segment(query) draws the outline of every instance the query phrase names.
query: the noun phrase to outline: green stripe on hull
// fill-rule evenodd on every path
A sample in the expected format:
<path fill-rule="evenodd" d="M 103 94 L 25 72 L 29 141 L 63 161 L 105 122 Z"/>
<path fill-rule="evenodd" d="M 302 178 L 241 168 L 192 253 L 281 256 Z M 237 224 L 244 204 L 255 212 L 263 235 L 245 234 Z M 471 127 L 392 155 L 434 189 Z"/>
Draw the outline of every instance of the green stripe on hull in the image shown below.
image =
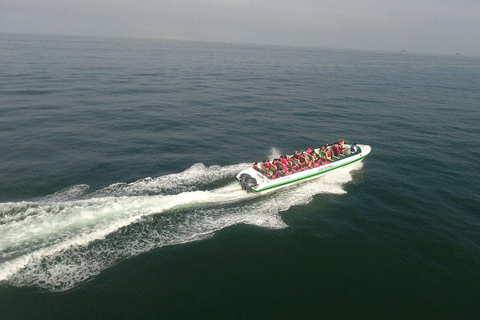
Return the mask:
<path fill-rule="evenodd" d="M 331 168 L 315 173 L 299 178 L 290 180 L 274 185 L 266 187 L 260 190 L 256 190 L 252 188 L 252 191 L 257 192 L 257 193 L 284 185 L 303 180 L 319 175 L 323 174 L 330 171 L 335 170 L 342 167 L 364 159 L 368 154 L 366 155 L 361 157 L 357 159 L 335 167 Z"/>

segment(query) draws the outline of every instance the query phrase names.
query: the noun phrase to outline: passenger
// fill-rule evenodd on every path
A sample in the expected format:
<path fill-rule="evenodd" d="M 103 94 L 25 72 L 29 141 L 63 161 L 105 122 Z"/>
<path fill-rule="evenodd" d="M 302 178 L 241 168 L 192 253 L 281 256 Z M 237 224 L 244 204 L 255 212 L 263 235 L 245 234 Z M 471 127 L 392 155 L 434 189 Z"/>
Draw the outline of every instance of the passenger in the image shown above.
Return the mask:
<path fill-rule="evenodd" d="M 258 171 L 264 175 L 267 173 L 266 169 L 262 164 L 258 164 L 256 161 L 253 166 L 254 169 Z"/>
<path fill-rule="evenodd" d="M 328 161 L 332 161 L 332 154 L 331 150 L 327 149 L 325 155 L 325 159 Z"/>
<path fill-rule="evenodd" d="M 324 159 L 325 155 L 325 147 L 323 146 L 318 150 L 318 154 L 320 159 Z"/>
<path fill-rule="evenodd" d="M 305 161 L 302 166 L 303 170 L 307 170 L 308 168 L 308 162 L 305 158 Z"/>
<path fill-rule="evenodd" d="M 266 167 L 262 166 L 262 174 L 266 176 L 267 176 L 268 172 L 268 169 Z"/>
<path fill-rule="evenodd" d="M 271 165 L 269 161 L 264 160 L 263 165 L 267 170 L 270 170 L 271 169 Z"/>
<path fill-rule="evenodd" d="M 289 175 L 290 173 L 291 167 L 287 165 L 285 165 L 283 170 L 285 173 L 285 175 Z"/>
<path fill-rule="evenodd" d="M 357 152 L 357 150 L 356 143 L 353 143 L 350 148 L 351 153 L 353 153 Z"/>
<path fill-rule="evenodd" d="M 333 157 L 335 160 L 339 159 L 340 149 L 339 151 L 338 144 L 336 143 L 334 143 L 331 148 L 332 148 L 333 156 Z"/>
<path fill-rule="evenodd" d="M 304 167 L 308 167 L 308 162 L 310 161 L 308 155 L 306 154 L 304 154 L 304 160 L 303 164 L 304 162 Z"/>
<path fill-rule="evenodd" d="M 340 148 L 338 143 L 336 143 L 333 147 L 335 151 L 334 154 L 335 152 L 335 156 L 339 157 L 343 156 L 342 151 Z"/>
<path fill-rule="evenodd" d="M 315 153 L 311 156 L 312 168 L 313 168 L 315 163 L 317 160 Z"/>
<path fill-rule="evenodd" d="M 300 158 L 298 158 L 300 166 L 305 162 L 305 160 L 303 156 L 304 155 L 300 156 L 298 157 Z"/>
<path fill-rule="evenodd" d="M 334 157 L 338 156 L 337 155 L 337 151 L 336 144 L 335 142 L 331 147 L 331 151 L 332 151 Z"/>
<path fill-rule="evenodd" d="M 289 159 L 287 162 L 286 166 L 290 169 L 289 170 L 291 169 L 294 163 Z"/>
<path fill-rule="evenodd" d="M 308 163 L 308 168 L 310 169 L 314 167 L 313 160 L 309 160 Z"/>
<path fill-rule="evenodd" d="M 279 170 L 279 171 L 283 169 L 283 164 L 279 161 L 277 161 L 276 167 L 277 165 L 277 170 Z"/>
<path fill-rule="evenodd" d="M 310 160 L 311 162 L 313 159 L 312 155 L 309 153 L 308 152 L 305 156 L 305 159 L 307 160 L 307 164 Z"/>
<path fill-rule="evenodd" d="M 293 163 L 298 167 L 300 164 L 300 160 L 297 158 L 293 158 Z"/>
<path fill-rule="evenodd" d="M 299 172 L 302 171 L 303 171 L 303 163 L 299 163 L 299 166 L 298 164 L 297 168 Z"/>

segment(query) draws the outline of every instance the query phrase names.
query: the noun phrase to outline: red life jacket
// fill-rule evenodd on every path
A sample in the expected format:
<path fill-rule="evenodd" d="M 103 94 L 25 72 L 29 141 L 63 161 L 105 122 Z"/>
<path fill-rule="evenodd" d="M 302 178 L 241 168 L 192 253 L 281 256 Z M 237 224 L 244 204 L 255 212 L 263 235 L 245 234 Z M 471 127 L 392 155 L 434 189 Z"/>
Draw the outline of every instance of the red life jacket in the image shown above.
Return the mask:
<path fill-rule="evenodd" d="M 340 152 L 340 149 L 338 145 L 334 145 L 334 150 L 336 154 L 336 155 L 340 154 L 341 150 Z"/>

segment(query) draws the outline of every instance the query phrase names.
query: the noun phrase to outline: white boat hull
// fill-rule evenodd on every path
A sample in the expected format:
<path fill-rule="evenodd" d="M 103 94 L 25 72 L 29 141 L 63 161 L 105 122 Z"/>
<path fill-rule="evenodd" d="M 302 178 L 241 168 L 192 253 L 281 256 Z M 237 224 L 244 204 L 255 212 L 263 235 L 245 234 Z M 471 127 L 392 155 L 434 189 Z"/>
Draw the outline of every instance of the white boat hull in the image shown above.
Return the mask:
<path fill-rule="evenodd" d="M 342 167 L 347 166 L 362 160 L 371 153 L 371 147 L 368 145 L 356 145 L 360 148 L 360 152 L 351 155 L 318 167 L 299 172 L 276 179 L 269 179 L 253 168 L 246 169 L 240 172 L 236 177 L 239 181 L 242 174 L 247 174 L 258 182 L 253 188 L 252 186 L 251 191 L 257 193 L 275 190 L 295 184 L 317 178 L 331 171 Z"/>

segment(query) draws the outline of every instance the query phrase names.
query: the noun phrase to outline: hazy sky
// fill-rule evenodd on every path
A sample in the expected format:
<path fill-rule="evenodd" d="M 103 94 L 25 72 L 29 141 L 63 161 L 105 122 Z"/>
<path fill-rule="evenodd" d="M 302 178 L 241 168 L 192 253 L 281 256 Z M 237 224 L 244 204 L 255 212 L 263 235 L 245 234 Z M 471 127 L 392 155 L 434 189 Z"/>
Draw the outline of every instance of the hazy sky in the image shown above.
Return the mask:
<path fill-rule="evenodd" d="M 403 49 L 408 51 L 447 54 L 461 53 L 467 55 L 480 56 L 480 0 L 300 0 L 0 0 L 0 32 L 135 37 L 271 44 L 336 48 L 395 51 Z"/>

